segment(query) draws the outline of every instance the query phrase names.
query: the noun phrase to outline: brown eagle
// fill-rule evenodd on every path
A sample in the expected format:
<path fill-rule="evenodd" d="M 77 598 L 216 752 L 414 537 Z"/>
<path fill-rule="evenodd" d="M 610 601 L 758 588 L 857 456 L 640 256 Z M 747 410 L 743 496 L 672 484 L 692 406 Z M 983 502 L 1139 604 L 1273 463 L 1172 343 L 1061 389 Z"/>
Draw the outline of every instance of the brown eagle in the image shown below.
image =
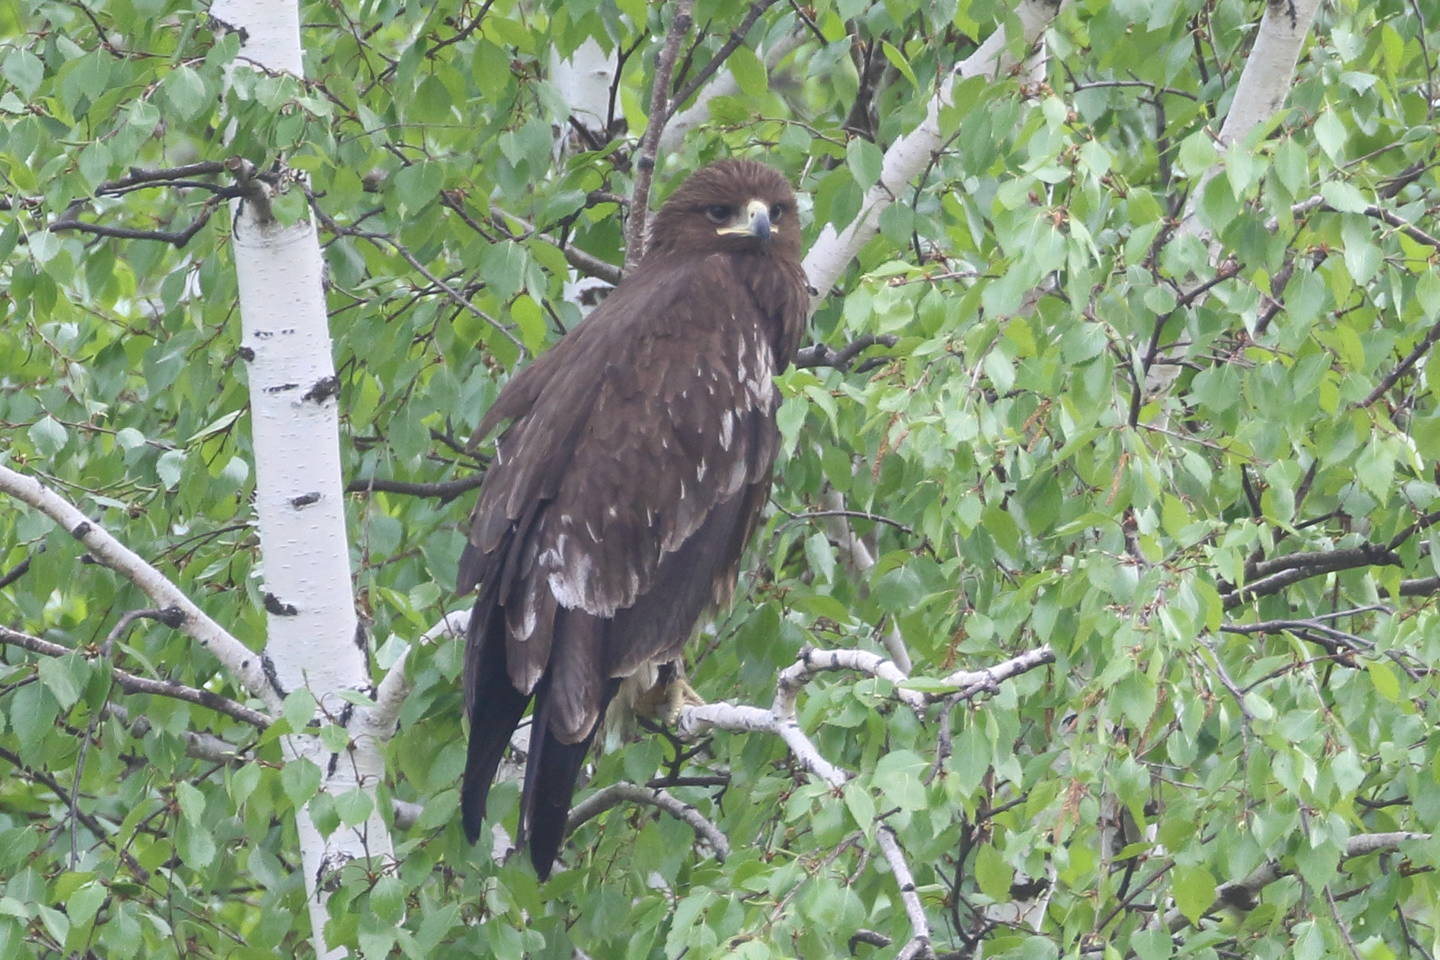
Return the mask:
<path fill-rule="evenodd" d="M 475 506 L 457 584 L 463 594 L 480 585 L 467 634 L 464 685 L 470 735 L 461 799 L 463 826 L 472 843 L 478 837 L 492 780 L 513 732 L 534 700 L 517 844 L 527 842 L 539 877 L 547 877 L 562 842 L 575 782 L 599 724 L 622 680 L 656 664 L 673 662 L 705 608 L 729 602 L 742 553 L 768 495 L 777 444 L 775 375 L 786 368 L 802 334 L 808 304 L 794 194 L 782 174 L 759 162 L 727 159 L 702 169 L 680 186 L 655 217 L 645 257 L 592 315 L 508 383 L 476 429 L 476 442 L 507 420 Z"/>

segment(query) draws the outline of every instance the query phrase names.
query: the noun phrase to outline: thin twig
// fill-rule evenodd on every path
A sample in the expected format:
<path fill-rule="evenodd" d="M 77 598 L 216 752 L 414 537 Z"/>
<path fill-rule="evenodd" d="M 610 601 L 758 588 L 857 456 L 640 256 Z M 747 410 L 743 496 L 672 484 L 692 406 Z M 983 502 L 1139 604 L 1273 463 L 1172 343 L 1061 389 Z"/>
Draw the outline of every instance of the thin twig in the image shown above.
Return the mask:
<path fill-rule="evenodd" d="M 893 348 L 898 341 L 894 335 L 878 335 L 868 334 L 857 338 L 839 350 L 834 350 L 824 343 L 817 343 L 797 351 L 792 362 L 796 368 L 832 367 L 844 373 L 859 354 L 873 346 L 880 345 Z"/>
<path fill-rule="evenodd" d="M 649 193 L 653 176 L 659 139 L 669 116 L 671 107 L 667 99 L 667 92 L 681 41 L 690 30 L 694 0 L 677 0 L 671 25 L 665 42 L 658 56 L 646 129 L 638 148 L 635 161 L 635 177 L 627 226 L 626 263 L 627 271 L 643 258 L 647 238 Z"/>
<path fill-rule="evenodd" d="M 671 100 L 670 110 L 683 104 L 705 84 L 725 61 L 745 40 L 754 24 L 769 7 L 775 4 L 779 0 L 756 0 L 750 7 L 745 17 L 730 35 L 726 42 L 711 59 Z"/>
<path fill-rule="evenodd" d="M 351 481 L 346 485 L 346 492 L 361 493 L 384 492 L 439 499 L 443 503 L 448 501 L 472 489 L 478 488 L 483 482 L 486 473 L 480 471 L 454 480 L 434 482 L 409 482 L 371 478 L 364 478 Z"/>

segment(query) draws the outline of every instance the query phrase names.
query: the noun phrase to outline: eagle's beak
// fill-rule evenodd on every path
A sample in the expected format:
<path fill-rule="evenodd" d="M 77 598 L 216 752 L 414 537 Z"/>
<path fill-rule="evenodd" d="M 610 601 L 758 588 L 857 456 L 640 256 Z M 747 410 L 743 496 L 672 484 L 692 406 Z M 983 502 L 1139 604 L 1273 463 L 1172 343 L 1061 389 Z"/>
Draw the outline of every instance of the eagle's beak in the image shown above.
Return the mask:
<path fill-rule="evenodd" d="M 763 242 L 768 242 L 771 234 L 771 225 L 768 205 L 763 200 L 753 199 L 746 204 L 743 213 L 743 221 L 717 230 L 718 235 L 750 236 L 758 238 Z"/>

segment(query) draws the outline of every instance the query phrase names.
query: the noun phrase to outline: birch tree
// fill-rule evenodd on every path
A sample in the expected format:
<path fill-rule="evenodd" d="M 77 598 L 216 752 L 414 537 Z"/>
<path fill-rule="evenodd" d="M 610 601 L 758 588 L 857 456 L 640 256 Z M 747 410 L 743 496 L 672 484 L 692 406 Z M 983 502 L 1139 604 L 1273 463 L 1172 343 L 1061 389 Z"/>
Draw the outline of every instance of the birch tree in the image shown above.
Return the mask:
<path fill-rule="evenodd" d="M 1437 325 L 1436 17 L 1415 2 L 923 3 L 323 3 L 42 0 L 0 22 L 0 859 L 0 956 L 474 956 L 1419 957 L 1436 951 L 1435 561 L 1437 410 L 1427 371 Z M 784 450 L 771 510 L 748 555 L 737 599 L 692 643 L 691 681 L 711 703 L 685 710 L 674 729 L 610 731 L 576 806 L 562 867 L 544 886 L 507 849 L 518 789 L 502 783 L 491 796 L 497 831 L 469 849 L 454 816 L 465 743 L 457 681 L 467 600 L 451 593 L 464 518 L 489 454 L 463 442 L 506 378 L 583 319 L 583 287 L 613 283 L 644 241 L 643 216 L 692 168 L 734 153 L 767 159 L 804 191 L 813 336 L 781 383 Z"/>

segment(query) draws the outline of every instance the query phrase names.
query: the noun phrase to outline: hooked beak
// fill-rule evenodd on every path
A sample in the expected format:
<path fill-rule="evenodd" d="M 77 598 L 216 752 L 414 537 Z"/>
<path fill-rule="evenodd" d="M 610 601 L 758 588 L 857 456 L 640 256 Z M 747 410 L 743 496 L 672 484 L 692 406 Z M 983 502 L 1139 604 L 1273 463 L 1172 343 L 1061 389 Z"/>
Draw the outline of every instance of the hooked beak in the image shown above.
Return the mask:
<path fill-rule="evenodd" d="M 717 230 L 717 234 L 732 236 L 749 236 L 757 238 L 764 242 L 768 242 L 771 235 L 771 225 L 768 206 L 763 200 L 753 199 L 746 204 L 741 221 Z"/>

